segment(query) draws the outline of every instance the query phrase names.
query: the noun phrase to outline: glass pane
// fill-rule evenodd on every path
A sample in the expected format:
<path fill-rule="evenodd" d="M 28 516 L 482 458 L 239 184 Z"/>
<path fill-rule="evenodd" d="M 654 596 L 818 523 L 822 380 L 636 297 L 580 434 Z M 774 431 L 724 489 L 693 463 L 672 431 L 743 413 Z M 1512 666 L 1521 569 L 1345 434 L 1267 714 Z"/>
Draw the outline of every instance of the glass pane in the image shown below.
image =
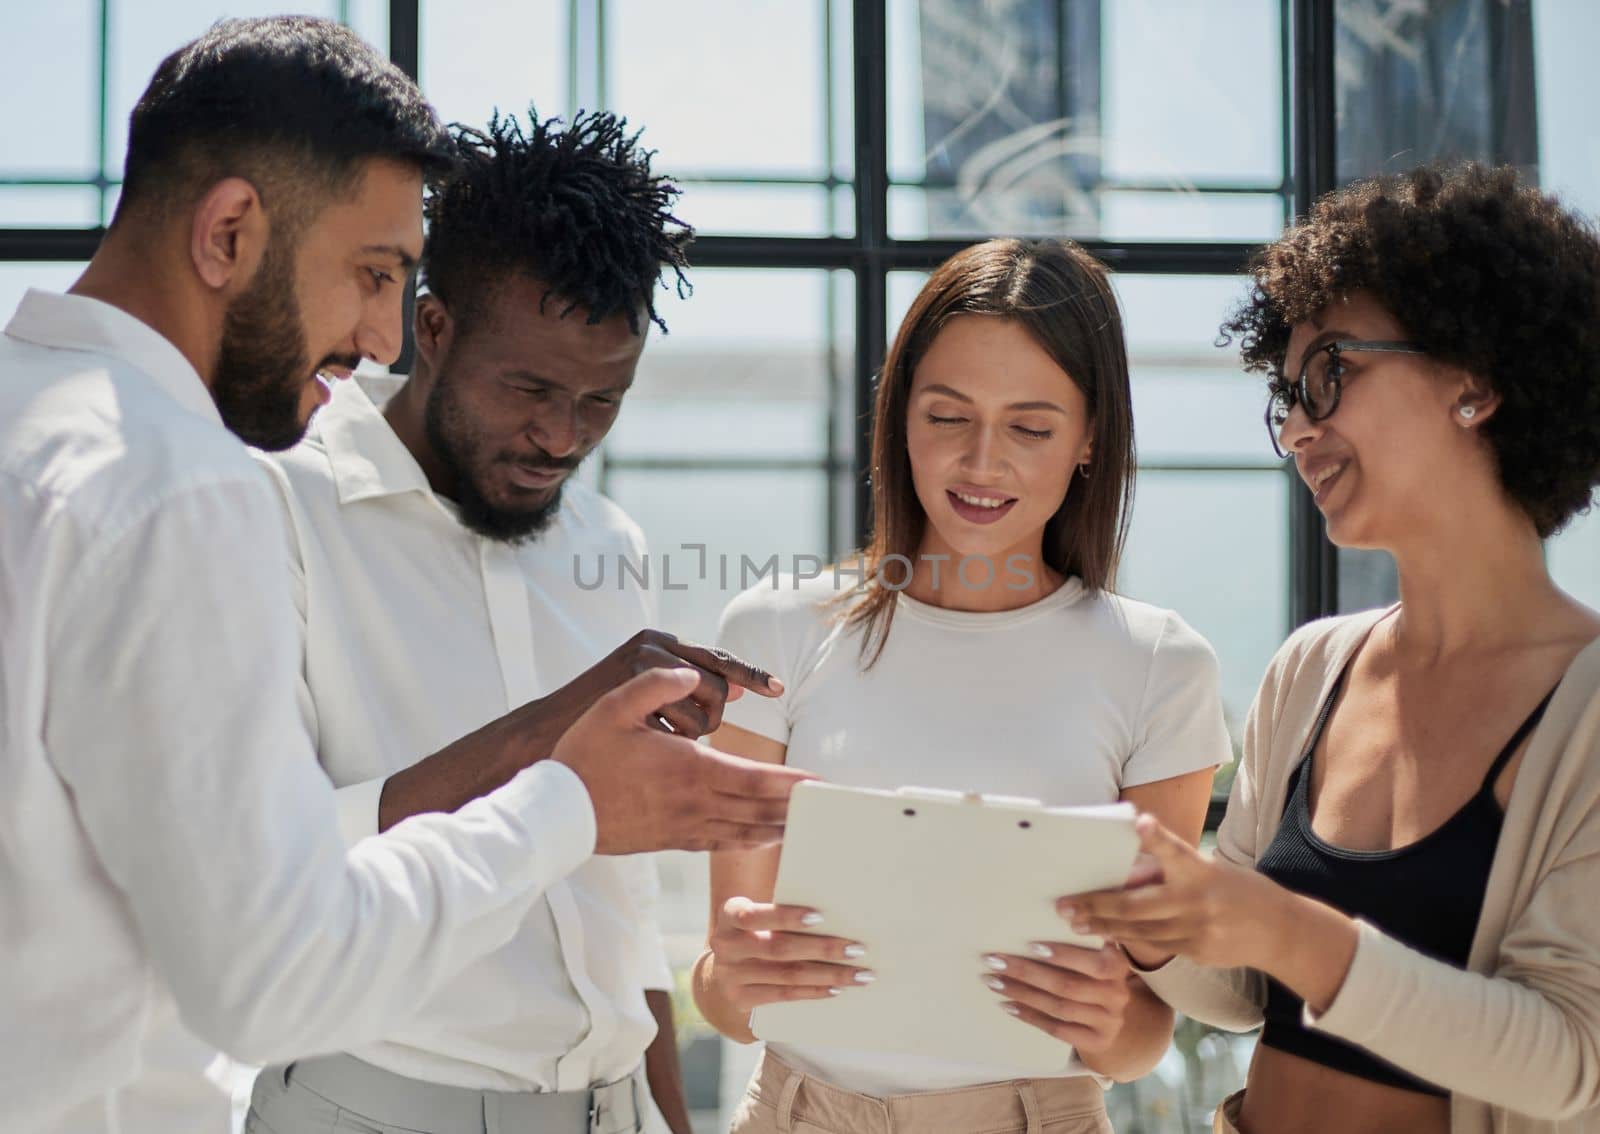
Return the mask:
<path fill-rule="evenodd" d="M 1600 42 L 1600 5 L 1574 0 L 1534 0 L 1533 29 L 1536 72 L 1538 160 L 1540 184 L 1559 193 L 1568 204 L 1586 211 L 1591 218 L 1600 218 L 1600 134 L 1593 130 L 1589 116 L 1600 101 L 1600 74 L 1594 64 L 1594 46 Z"/>
<path fill-rule="evenodd" d="M 1099 210 L 1092 226 L 1079 226 L 1064 220 L 1056 229 L 1038 222 L 1030 212 L 1038 202 L 1038 194 L 1031 188 L 1014 190 L 992 189 L 971 200 L 963 189 L 891 185 L 887 193 L 890 230 L 897 238 L 966 237 L 976 239 L 1005 234 L 1054 235 L 1115 240 L 1162 240 L 1267 241 L 1279 235 L 1285 223 L 1285 199 L 1277 193 L 1208 193 L 1178 188 L 1158 190 L 1102 190 L 1093 201 L 1068 201 L 1063 207 Z"/>
<path fill-rule="evenodd" d="M 886 315 L 887 339 L 891 342 L 920 290 L 928 278 L 928 273 L 917 271 L 896 271 L 888 274 L 886 292 L 887 306 Z"/>
<path fill-rule="evenodd" d="M 1551 539 L 1546 545 L 1547 563 L 1558 586 L 1592 608 L 1600 609 L 1600 511 L 1592 511 L 1575 519 L 1569 527 Z"/>
<path fill-rule="evenodd" d="M 855 232 L 853 188 L 842 185 L 831 191 L 822 184 L 709 183 L 678 180 L 683 193 L 673 211 L 701 233 L 725 235 L 848 236 Z M 673 170 L 666 155 L 658 158 L 662 172 L 672 176 Z"/>
<path fill-rule="evenodd" d="M 827 35 L 849 38 L 848 8 L 838 4 L 832 17 L 827 0 L 796 0 L 786 3 L 727 4 L 719 0 L 682 0 L 668 5 L 652 0 L 613 0 L 605 6 L 606 84 L 609 105 L 649 131 L 646 136 L 668 167 L 684 173 L 755 174 L 826 178 L 852 150 L 852 139 L 837 128 L 849 118 L 836 112 L 837 94 L 849 88 L 829 81 L 829 62 L 838 57 Z M 683 52 L 662 49 L 670 44 L 692 44 L 705 65 L 685 65 Z"/>
<path fill-rule="evenodd" d="M 1338 0 L 1336 7 L 1336 147 L 1338 175 L 1342 182 L 1384 171 L 1399 171 L 1436 159 L 1470 159 L 1531 166 L 1536 162 L 1531 7 L 1528 0 L 1436 0 L 1423 6 L 1407 0 Z"/>
<path fill-rule="evenodd" d="M 1289 576 L 1287 520 L 1289 477 L 1280 470 L 1236 472 L 1168 472 L 1145 469 L 1139 475 L 1133 521 L 1117 589 L 1132 597 L 1175 610 L 1213 645 L 1220 659 L 1224 707 L 1231 732 L 1236 737 L 1270 659 L 1289 631 Z"/>
<path fill-rule="evenodd" d="M 1241 372 L 1236 345 L 1217 346 L 1218 325 L 1245 294 L 1245 281 L 1236 277 L 1127 275 L 1116 277 L 1116 287 L 1123 307 L 1133 385 L 1137 447 L 1141 461 L 1151 463 L 1241 464 L 1277 467 L 1262 420 L 1264 382 Z"/>
<path fill-rule="evenodd" d="M 891 234 L 904 238 L 1020 233 L 1135 239 L 1264 239 L 1281 228 L 1284 148 L 1280 8 L 1276 0 L 1244 0 L 1237 18 L 1218 22 L 1202 6 L 1135 0 L 1103 5 L 1097 0 L 1021 0 L 981 7 L 942 0 L 892 0 L 888 8 L 889 132 Z M 1223 187 L 1258 190 L 1259 197 L 1206 192 Z"/>
<path fill-rule="evenodd" d="M 1133 365 L 1133 397 L 1139 459 L 1145 463 L 1240 464 L 1276 468 L 1262 421 L 1263 389 L 1258 382 L 1233 370 L 1214 369 L 1198 354 L 1189 366 Z"/>
<path fill-rule="evenodd" d="M 603 490 L 643 528 L 650 550 L 650 585 L 660 592 L 662 626 L 690 641 L 711 642 L 724 606 L 738 593 L 755 585 L 770 585 L 772 561 L 785 573 L 794 572 L 796 556 L 825 556 L 827 477 L 821 469 L 635 469 L 612 466 L 607 468 Z M 608 564 L 607 585 L 616 585 L 616 571 Z M 705 552 L 684 548 L 683 544 L 704 544 Z"/>
<path fill-rule="evenodd" d="M 218 20 L 229 17 L 250 17 L 282 14 L 284 5 L 273 0 L 167 0 L 160 4 L 135 4 L 125 0 L 108 0 L 109 43 L 107 80 L 109 97 L 106 157 L 108 175 L 120 180 L 126 150 L 128 117 L 160 62 L 173 51 L 199 35 Z M 338 0 L 304 0 L 296 5 L 296 13 L 334 18 L 340 14 Z M 376 44 L 386 52 L 387 44 Z"/>
<path fill-rule="evenodd" d="M 836 391 L 848 390 L 849 372 L 841 353 L 850 347 L 851 328 L 840 323 L 840 290 L 848 293 L 853 281 L 848 272 L 702 269 L 692 272 L 695 293 L 685 301 L 669 291 L 658 296 L 658 308 L 671 333 L 653 332 L 625 407 L 606 442 L 607 459 L 695 458 L 824 461 L 830 449 L 830 411 Z"/>
<path fill-rule="evenodd" d="M 0 262 L 0 328 L 9 321 L 26 291 L 31 288 L 60 292 L 64 292 L 84 270 L 85 264 L 65 262 Z"/>
<path fill-rule="evenodd" d="M 445 120 L 483 127 L 495 109 L 522 116 L 532 101 L 543 116 L 569 114 L 568 3 L 564 0 L 478 0 L 471 7 L 434 0 L 419 0 L 419 84 Z"/>
<path fill-rule="evenodd" d="M 1283 179 L 1286 127 L 1283 117 L 1281 0 L 1231 0 L 1222 19 L 1214 5 L 1176 4 L 1168 0 L 1117 0 L 1104 5 L 1105 175 L 1114 181 L 1215 182 L 1276 188 Z"/>
<path fill-rule="evenodd" d="M 94 227 L 100 223 L 100 191 L 92 186 L 11 186 L 0 184 L 0 227 Z"/>
<path fill-rule="evenodd" d="M 675 552 L 674 583 L 687 578 L 690 590 L 663 594 L 663 616 L 677 632 L 705 637 L 713 633 L 722 605 L 755 580 L 740 564 L 746 554 L 758 565 L 776 554 L 785 570 L 794 570 L 793 556 L 829 554 L 830 494 L 847 472 L 829 478 L 829 452 L 838 449 L 839 401 L 848 405 L 850 326 L 845 317 L 853 301 L 853 278 L 846 272 L 713 270 L 694 272 L 695 293 L 690 299 L 666 298 L 659 307 L 672 333 L 654 336 L 641 361 L 637 378 L 604 448 L 602 485 L 644 528 L 656 553 L 672 551 L 684 543 L 704 543 L 710 568 L 702 580 L 694 552 Z M 834 537 L 846 529 L 834 501 Z M 643 502 L 636 512 L 620 494 L 626 492 Z"/>
<path fill-rule="evenodd" d="M 348 26 L 364 39 L 387 53 L 389 42 L 389 0 L 337 0 L 341 17 Z"/>
<path fill-rule="evenodd" d="M 1101 236 L 1108 239 L 1268 241 L 1280 235 L 1286 220 L 1285 197 L 1276 193 L 1209 193 L 1193 191 L 1114 191 L 1101 194 Z"/>
<path fill-rule="evenodd" d="M 1600 77 L 1594 66 L 1593 45 L 1600 40 L 1600 6 L 1569 0 L 1534 0 L 1532 14 L 1537 97 L 1539 178 L 1543 187 L 1556 191 L 1568 205 L 1587 213 L 1591 220 L 1600 219 L 1600 138 L 1590 126 L 1588 115 L 1600 94 Z M 1547 561 L 1558 585 L 1589 606 L 1600 608 L 1600 513 L 1591 510 L 1547 543 Z"/>
<path fill-rule="evenodd" d="M 1209 360 L 1208 365 L 1238 371 L 1238 345 L 1217 346 L 1218 329 L 1231 310 L 1246 297 L 1247 285 L 1241 277 L 1156 275 L 1124 273 L 1117 275 L 1114 283 L 1121 303 L 1131 357 L 1150 362 L 1164 362 L 1198 356 Z"/>
<path fill-rule="evenodd" d="M 1398 578 L 1396 565 L 1389 552 L 1342 547 L 1336 550 L 1338 579 L 1338 609 L 1340 613 L 1351 613 L 1390 605 L 1398 600 Z M 1324 522 L 1319 518 L 1316 522 L 1321 526 Z"/>
<path fill-rule="evenodd" d="M 14 101 L 0 118 L 0 180 L 27 175 L 91 179 L 100 166 L 97 131 L 99 6 L 96 0 L 67 0 L 60 2 L 9 5 L 0 39 L 0 75 L 4 75 L 8 91 L 25 92 L 26 108 Z"/>

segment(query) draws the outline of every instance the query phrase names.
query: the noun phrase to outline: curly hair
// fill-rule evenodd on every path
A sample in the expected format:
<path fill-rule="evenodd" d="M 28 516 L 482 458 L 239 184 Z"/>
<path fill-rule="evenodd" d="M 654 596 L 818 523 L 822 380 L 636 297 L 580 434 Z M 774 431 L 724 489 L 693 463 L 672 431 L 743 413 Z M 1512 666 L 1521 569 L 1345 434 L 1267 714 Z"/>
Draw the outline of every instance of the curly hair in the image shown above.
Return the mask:
<path fill-rule="evenodd" d="M 688 294 L 685 251 L 694 231 L 670 212 L 679 191 L 667 178 L 651 173 L 652 152 L 638 147 L 639 132 L 627 133 L 626 121 L 606 112 L 578 113 L 564 129 L 560 118 L 540 119 L 531 107 L 527 132 L 514 117 L 493 116 L 486 132 L 459 125 L 452 127 L 458 150 L 457 173 L 427 199 L 426 210 L 429 232 L 421 267 L 421 281 L 465 323 L 477 316 L 489 291 L 510 276 L 530 276 L 548 286 L 540 307 L 553 296 L 565 304 L 561 316 L 584 307 L 590 325 L 622 312 L 635 335 L 640 332 L 640 310 L 665 332 L 666 326 L 655 308 L 654 293 L 664 267 L 674 270 L 679 297 Z"/>
<path fill-rule="evenodd" d="M 1591 224 L 1536 189 L 1519 185 L 1514 167 L 1488 168 L 1476 163 L 1447 168 L 1427 167 L 1357 182 L 1318 200 L 1307 219 L 1253 258 L 1251 294 L 1221 327 L 1220 346 L 1237 336 L 1246 370 L 1275 374 L 1282 369 L 1292 328 L 1358 290 L 1372 296 L 1431 357 L 1466 370 L 1488 383 L 1502 403 L 1481 430 L 1496 455 L 1502 485 L 1533 521 L 1541 537 L 1552 535 L 1588 506 L 1600 475 L 1600 238 Z"/>

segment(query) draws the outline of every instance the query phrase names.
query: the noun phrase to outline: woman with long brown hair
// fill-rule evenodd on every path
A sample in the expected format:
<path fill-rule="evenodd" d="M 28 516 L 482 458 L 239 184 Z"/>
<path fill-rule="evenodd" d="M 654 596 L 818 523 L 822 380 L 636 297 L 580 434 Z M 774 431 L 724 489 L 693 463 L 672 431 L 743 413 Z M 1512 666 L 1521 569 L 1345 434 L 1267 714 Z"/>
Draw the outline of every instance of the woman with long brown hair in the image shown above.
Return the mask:
<path fill-rule="evenodd" d="M 773 669 L 786 691 L 765 705 L 731 702 L 713 743 L 732 753 L 810 769 L 837 783 L 888 788 L 909 785 L 1033 797 L 1055 806 L 1129 801 L 1198 842 L 1214 767 L 1230 758 L 1211 648 L 1175 615 L 1112 593 L 1135 473 L 1131 399 L 1120 312 L 1104 268 L 1072 243 L 995 240 L 966 249 L 935 271 L 911 307 L 888 354 L 877 392 L 873 452 L 874 533 L 861 559 L 812 580 L 780 580 L 740 595 L 724 614 L 720 644 Z M 948 1132 L 1051 1129 L 1057 1134 L 1108 1131 L 1102 1086 L 1146 1073 L 1168 1045 L 1173 1015 L 1135 979 L 1122 953 L 1036 941 L 1027 954 L 973 957 L 973 976 L 996 990 L 995 1006 L 1063 1040 L 1060 1075 L 1031 1080 L 1004 1066 L 956 1064 L 907 1055 L 794 1045 L 769 1046 L 733 1125 L 737 1134 L 796 1129 L 837 1132 L 886 1129 Z M 694 978 L 699 1008 L 724 1035 L 750 1043 L 749 1012 L 761 1003 L 844 995 L 873 977 L 864 945 L 824 934 L 826 911 L 772 905 L 777 851 L 712 856 L 712 927 Z"/>

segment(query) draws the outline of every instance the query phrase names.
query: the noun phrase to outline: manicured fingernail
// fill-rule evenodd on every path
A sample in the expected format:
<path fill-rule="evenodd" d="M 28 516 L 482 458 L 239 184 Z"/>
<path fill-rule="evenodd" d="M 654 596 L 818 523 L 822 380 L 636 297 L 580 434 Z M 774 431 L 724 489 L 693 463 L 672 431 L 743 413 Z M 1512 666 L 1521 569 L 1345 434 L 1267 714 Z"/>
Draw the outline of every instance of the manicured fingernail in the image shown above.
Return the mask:
<path fill-rule="evenodd" d="M 990 988 L 998 992 L 1003 992 L 1005 989 L 1005 984 L 1000 978 L 992 977 L 984 977 L 984 983 Z"/>
<path fill-rule="evenodd" d="M 842 987 L 829 987 L 826 993 L 830 996 L 839 996 L 844 990 Z"/>
<path fill-rule="evenodd" d="M 869 970 L 860 970 L 855 973 L 853 978 L 856 983 L 861 984 L 869 984 L 874 982 L 876 978 L 874 973 Z"/>
<path fill-rule="evenodd" d="M 1032 943 L 1029 948 L 1034 955 L 1041 958 L 1048 959 L 1053 958 L 1053 951 L 1050 946 L 1042 943 Z"/>
<path fill-rule="evenodd" d="M 769 675 L 767 678 L 767 685 L 773 692 L 781 695 L 785 688 L 784 684 L 778 677 Z"/>
<path fill-rule="evenodd" d="M 1086 919 L 1079 918 L 1073 921 L 1072 927 L 1075 932 L 1082 934 L 1089 934 L 1091 931 L 1091 923 Z"/>
<path fill-rule="evenodd" d="M 991 969 L 995 971 L 1005 971 L 1007 968 L 1007 963 L 1002 957 L 995 955 L 985 955 L 984 960 L 985 964 Z"/>
<path fill-rule="evenodd" d="M 1001 1006 L 1004 1011 L 1013 1016 L 1020 1016 L 1020 1009 L 1016 1004 L 1010 1003 L 1004 1003 Z"/>
<path fill-rule="evenodd" d="M 852 959 L 859 958 L 865 955 L 866 951 L 865 947 L 859 944 L 851 944 L 846 946 L 843 951 L 844 957 Z"/>
<path fill-rule="evenodd" d="M 812 911 L 803 915 L 800 920 L 802 924 L 809 927 L 821 924 L 823 920 L 823 915 L 817 911 Z"/>
<path fill-rule="evenodd" d="M 1057 906 L 1058 915 L 1065 920 L 1070 920 L 1075 916 L 1076 912 L 1075 907 L 1069 904 L 1063 904 Z"/>

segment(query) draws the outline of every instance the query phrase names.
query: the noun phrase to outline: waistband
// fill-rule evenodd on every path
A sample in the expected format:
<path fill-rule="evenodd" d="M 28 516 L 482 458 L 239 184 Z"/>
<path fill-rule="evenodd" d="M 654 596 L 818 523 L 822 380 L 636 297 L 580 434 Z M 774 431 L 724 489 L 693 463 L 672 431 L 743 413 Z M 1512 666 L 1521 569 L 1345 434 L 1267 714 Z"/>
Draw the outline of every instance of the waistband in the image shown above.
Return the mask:
<path fill-rule="evenodd" d="M 1037 1134 L 1046 1124 L 1071 1119 L 1090 1119 L 1105 1114 L 1104 1094 L 1097 1081 L 1087 1076 L 1018 1080 L 960 1088 L 878 1097 L 847 1090 L 796 1070 L 768 1050 L 764 1052 L 749 1087 L 751 1095 L 777 1109 L 779 1130 L 795 1129 L 794 1123 L 807 1123 L 830 1130 L 849 1130 L 865 1134 L 970 1134 L 971 1130 L 1002 1131 L 1013 1129 Z"/>
<path fill-rule="evenodd" d="M 416 1080 L 387 1071 L 345 1054 L 301 1060 L 284 1067 L 267 1068 L 262 1075 L 281 1075 L 285 1084 L 307 1089 L 331 1103 L 371 1121 L 428 1134 L 478 1134 L 532 1130 L 556 1134 L 631 1134 L 641 1129 L 643 1096 L 642 1073 L 583 1091 L 553 1092 L 508 1092 L 475 1090 Z"/>

